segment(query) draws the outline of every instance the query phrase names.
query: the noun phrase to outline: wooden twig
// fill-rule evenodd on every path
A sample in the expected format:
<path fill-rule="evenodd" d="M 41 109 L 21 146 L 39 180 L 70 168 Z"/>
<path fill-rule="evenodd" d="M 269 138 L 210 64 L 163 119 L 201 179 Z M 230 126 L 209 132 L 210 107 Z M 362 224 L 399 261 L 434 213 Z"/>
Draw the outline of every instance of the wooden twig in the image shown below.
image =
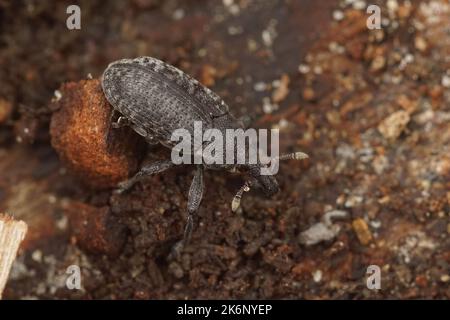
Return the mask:
<path fill-rule="evenodd" d="M 12 264 L 16 257 L 19 246 L 26 234 L 27 230 L 27 226 L 25 222 L 21 221 L 16 221 L 9 216 L 0 213 L 0 300 L 2 295 Z"/>

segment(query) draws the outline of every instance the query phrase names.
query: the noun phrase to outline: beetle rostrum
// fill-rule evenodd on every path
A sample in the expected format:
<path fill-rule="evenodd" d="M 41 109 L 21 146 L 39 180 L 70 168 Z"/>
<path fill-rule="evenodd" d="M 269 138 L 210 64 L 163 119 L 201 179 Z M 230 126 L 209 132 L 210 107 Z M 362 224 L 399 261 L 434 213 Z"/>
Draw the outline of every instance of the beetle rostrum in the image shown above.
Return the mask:
<path fill-rule="evenodd" d="M 114 121 L 115 115 L 111 119 L 111 130 L 125 125 L 129 126 L 151 144 L 159 143 L 169 148 L 173 148 L 177 144 L 171 138 L 174 131 L 182 128 L 193 135 L 195 122 L 201 122 L 203 134 L 214 128 L 225 134 L 226 129 L 244 129 L 242 122 L 236 118 L 229 112 L 229 108 L 219 96 L 179 69 L 152 57 L 140 57 L 135 59 L 124 59 L 111 63 L 104 72 L 102 78 L 102 88 L 107 99 L 114 109 L 114 113 L 119 113 L 118 121 Z M 279 190 L 277 181 L 274 176 L 261 174 L 261 169 L 268 166 L 260 162 L 254 163 L 245 160 L 244 163 L 228 163 L 224 161 L 219 164 L 202 163 L 196 165 L 196 170 L 188 193 L 187 220 L 183 239 L 177 244 L 176 248 L 183 248 L 188 242 L 191 236 L 194 222 L 194 216 L 201 202 L 204 188 L 203 179 L 203 173 L 204 169 L 223 170 L 232 170 L 247 174 L 249 178 L 238 191 L 232 202 L 232 211 L 237 210 L 243 193 L 249 191 L 251 187 L 258 187 L 262 189 L 266 196 L 271 196 Z M 162 172 L 176 165 L 170 159 L 160 161 L 144 166 L 130 179 L 119 184 L 118 192 L 122 192 L 128 189 L 144 177 Z M 224 146 L 232 149 L 235 154 L 244 153 L 244 158 L 248 159 L 248 151 L 243 149 L 233 140 L 227 141 Z M 299 152 L 277 157 L 271 160 L 298 159 L 308 158 L 306 154 Z M 204 147 L 212 142 L 204 142 Z"/>

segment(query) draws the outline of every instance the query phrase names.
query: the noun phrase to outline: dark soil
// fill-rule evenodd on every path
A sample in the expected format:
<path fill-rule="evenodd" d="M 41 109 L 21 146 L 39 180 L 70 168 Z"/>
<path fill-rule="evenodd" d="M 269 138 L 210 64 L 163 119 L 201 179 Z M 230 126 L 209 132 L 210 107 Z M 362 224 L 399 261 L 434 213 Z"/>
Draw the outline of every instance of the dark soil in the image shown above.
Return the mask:
<path fill-rule="evenodd" d="M 0 210 L 28 223 L 30 229 L 3 296 L 8 299 L 59 298 L 99 299 L 248 298 L 362 299 L 367 298 L 450 298 L 449 280 L 450 248 L 450 3 L 444 0 L 420 1 L 381 1 L 383 30 L 368 30 L 365 9 L 345 4 L 352 1 L 192 1 L 156 0 L 114 1 L 79 1 L 82 13 L 81 31 L 66 29 L 66 8 L 72 2 L 0 1 Z M 64 83 L 99 76 L 112 60 L 143 55 L 155 56 L 191 74 L 220 95 L 236 116 L 250 115 L 255 127 L 280 128 L 281 152 L 300 150 L 309 154 L 310 160 L 284 162 L 277 176 L 281 192 L 269 200 L 254 190 L 244 196 L 241 210 L 233 214 L 229 205 L 243 178 L 223 172 L 206 172 L 206 190 L 190 245 L 180 257 L 170 256 L 171 248 L 183 235 L 188 191 L 193 172 L 191 167 L 180 167 L 136 185 L 129 193 L 118 195 L 110 190 L 89 189 L 76 173 L 65 167 L 52 147 L 49 130 L 55 91 Z M 328 240 L 304 244 L 304 231 L 321 222 L 325 214 L 333 210 L 344 210 L 346 217 L 333 219 Z M 82 290 L 66 289 L 66 267 L 79 264 L 82 274 Z M 381 290 L 371 290 L 366 287 L 367 269 L 372 264 L 381 268 Z M 144 162 L 168 157 L 169 150 L 151 146 Z"/>

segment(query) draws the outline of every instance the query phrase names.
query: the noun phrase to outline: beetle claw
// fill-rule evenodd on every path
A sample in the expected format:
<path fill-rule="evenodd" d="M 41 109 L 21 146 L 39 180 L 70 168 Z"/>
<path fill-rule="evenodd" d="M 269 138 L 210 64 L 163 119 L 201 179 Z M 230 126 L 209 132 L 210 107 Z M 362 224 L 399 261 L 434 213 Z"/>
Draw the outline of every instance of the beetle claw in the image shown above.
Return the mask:
<path fill-rule="evenodd" d="M 114 193 L 118 194 L 122 194 L 124 193 L 132 187 L 133 183 L 129 183 L 131 182 L 128 180 L 119 183 L 116 190 L 114 190 Z"/>
<path fill-rule="evenodd" d="M 121 116 L 120 116 L 117 121 L 111 123 L 112 128 L 116 129 L 124 127 L 129 125 L 130 124 L 128 120 L 125 117 Z"/>

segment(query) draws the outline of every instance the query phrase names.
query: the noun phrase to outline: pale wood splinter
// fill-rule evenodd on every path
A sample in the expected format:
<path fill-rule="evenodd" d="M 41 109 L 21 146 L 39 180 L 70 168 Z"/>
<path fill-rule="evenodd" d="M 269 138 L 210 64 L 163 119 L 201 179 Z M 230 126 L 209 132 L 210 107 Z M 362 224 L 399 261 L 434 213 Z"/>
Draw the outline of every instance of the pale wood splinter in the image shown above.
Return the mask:
<path fill-rule="evenodd" d="M 20 244 L 23 240 L 27 232 L 27 224 L 22 221 L 16 221 L 11 217 L 7 215 L 0 213 L 0 299 L 2 298 L 2 294 L 6 284 L 12 264 L 16 257 Z"/>

